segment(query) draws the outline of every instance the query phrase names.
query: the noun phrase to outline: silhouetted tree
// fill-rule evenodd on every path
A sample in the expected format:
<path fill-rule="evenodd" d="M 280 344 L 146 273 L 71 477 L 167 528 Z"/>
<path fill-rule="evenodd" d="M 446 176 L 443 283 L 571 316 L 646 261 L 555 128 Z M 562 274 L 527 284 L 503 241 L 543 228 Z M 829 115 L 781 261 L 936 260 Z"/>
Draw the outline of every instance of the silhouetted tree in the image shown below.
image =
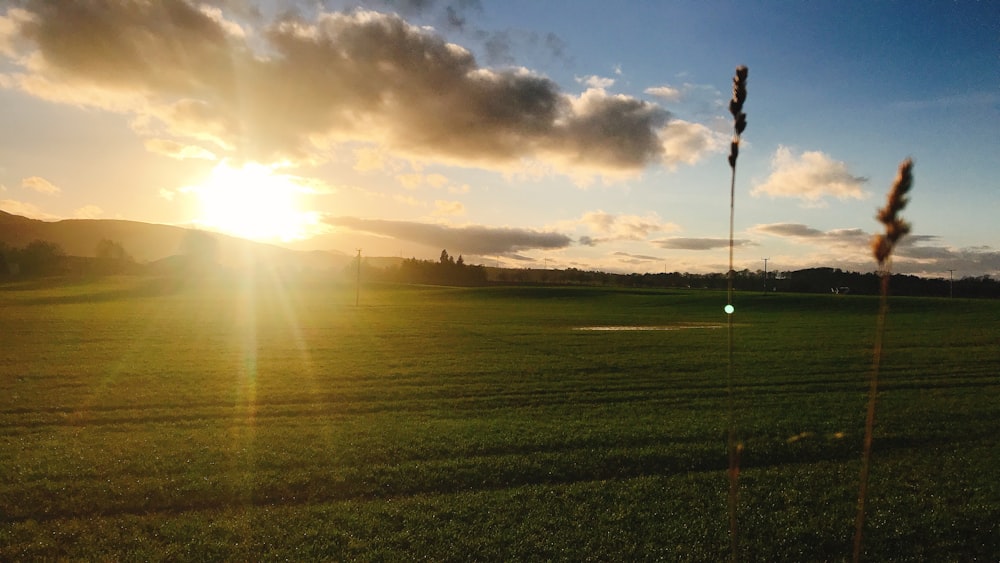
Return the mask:
<path fill-rule="evenodd" d="M 65 253 L 59 245 L 48 241 L 35 240 L 17 252 L 17 260 L 20 265 L 21 272 L 26 275 L 45 275 L 58 273 L 63 265 Z"/>
<path fill-rule="evenodd" d="M 97 245 L 95 249 L 96 259 L 93 264 L 94 272 L 102 274 L 123 273 L 134 265 L 134 259 L 126 252 L 121 244 L 115 241 L 108 239 L 102 239 Z"/>
<path fill-rule="evenodd" d="M 97 245 L 95 253 L 98 258 L 123 261 L 132 261 L 132 257 L 126 252 L 121 244 L 115 241 L 108 239 L 102 239 Z"/>

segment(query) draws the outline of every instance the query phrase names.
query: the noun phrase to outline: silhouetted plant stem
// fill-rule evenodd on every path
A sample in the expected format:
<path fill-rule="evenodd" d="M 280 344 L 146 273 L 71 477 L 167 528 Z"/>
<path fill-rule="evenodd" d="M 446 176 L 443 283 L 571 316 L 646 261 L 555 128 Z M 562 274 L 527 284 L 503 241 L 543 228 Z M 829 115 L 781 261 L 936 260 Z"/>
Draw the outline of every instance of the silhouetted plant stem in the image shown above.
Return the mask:
<path fill-rule="evenodd" d="M 870 469 L 878 386 L 879 371 L 888 306 L 889 283 L 891 276 L 891 254 L 897 242 L 910 231 L 910 225 L 897 215 L 909 201 L 906 195 L 912 186 L 912 160 L 906 159 L 901 164 L 892 188 L 888 195 L 886 206 L 878 211 L 877 219 L 885 225 L 886 232 L 875 237 L 872 242 L 872 251 L 879 265 L 880 285 L 880 299 L 873 350 L 873 359 L 868 396 L 857 509 L 853 550 L 853 562 L 858 563 L 861 559 L 863 535 Z"/>
<path fill-rule="evenodd" d="M 736 165 L 741 135 L 746 127 L 746 114 L 742 111 L 747 93 L 746 87 L 748 68 L 742 65 L 736 68 L 733 84 L 733 96 L 729 104 L 729 109 L 734 118 L 734 134 L 728 159 L 731 169 L 729 237 L 729 264 L 726 314 L 728 318 L 727 384 L 728 435 L 727 439 L 729 488 L 728 495 L 728 508 L 731 548 L 730 560 L 734 562 L 738 560 L 738 544 L 737 523 L 739 460 L 741 447 L 737 438 L 733 381 L 733 322 L 734 250 L 735 186 Z"/>

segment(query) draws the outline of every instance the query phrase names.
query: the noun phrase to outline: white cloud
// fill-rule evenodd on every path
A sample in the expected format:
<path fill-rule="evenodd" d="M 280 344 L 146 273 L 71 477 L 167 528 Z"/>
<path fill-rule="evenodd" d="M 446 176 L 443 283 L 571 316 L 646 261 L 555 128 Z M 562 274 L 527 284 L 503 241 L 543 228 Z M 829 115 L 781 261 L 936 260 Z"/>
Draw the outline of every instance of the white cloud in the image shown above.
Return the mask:
<path fill-rule="evenodd" d="M 144 145 L 149 151 L 180 160 L 189 159 L 217 160 L 217 156 L 212 152 L 199 146 L 186 144 L 171 140 L 155 138 L 145 140 Z"/>
<path fill-rule="evenodd" d="M 728 146 L 729 139 L 726 135 L 716 132 L 701 124 L 678 120 L 673 120 L 667 124 L 661 133 L 663 149 L 663 160 L 669 168 L 674 169 L 680 164 L 694 165 L 709 153 L 719 151 Z"/>
<path fill-rule="evenodd" d="M 785 197 L 796 198 L 812 204 L 820 203 L 827 197 L 834 197 L 842 200 L 849 199 L 864 199 L 870 195 L 862 189 L 868 178 L 853 175 L 845 162 L 834 160 L 824 153 L 817 151 L 807 151 L 797 156 L 786 146 L 779 146 L 772 158 L 770 176 L 762 183 L 754 187 L 750 194 L 756 196 Z"/>
<path fill-rule="evenodd" d="M 448 216 L 459 216 L 465 214 L 465 206 L 460 202 L 454 201 L 435 200 L 435 215 Z"/>
<path fill-rule="evenodd" d="M 54 195 L 60 193 L 62 190 L 45 179 L 37 176 L 33 176 L 22 179 L 22 187 L 39 193 Z"/>
<path fill-rule="evenodd" d="M 585 213 L 578 222 L 597 236 L 586 236 L 582 239 L 587 246 L 593 246 L 600 243 L 628 240 L 633 241 L 645 241 L 654 233 L 676 232 L 681 229 L 676 224 L 662 221 L 654 212 L 644 216 L 623 214 L 617 215 L 599 210 Z"/>
<path fill-rule="evenodd" d="M 384 152 L 376 148 L 370 147 L 363 147 L 355 150 L 354 154 L 355 158 L 354 171 L 364 172 L 384 169 L 386 166 L 387 157 Z"/>
<path fill-rule="evenodd" d="M 683 93 L 679 89 L 666 85 L 661 86 L 646 88 L 645 93 L 671 102 L 678 101 L 683 97 Z"/>
<path fill-rule="evenodd" d="M 405 188 L 409 190 L 414 190 L 425 187 L 429 187 L 435 189 L 441 189 L 448 185 L 449 180 L 446 176 L 436 173 L 426 174 L 416 172 L 412 173 L 400 174 L 396 176 L 396 180 Z"/>
<path fill-rule="evenodd" d="M 444 175 L 433 173 L 425 176 L 424 180 L 428 185 L 437 189 L 444 187 L 448 183 L 448 179 Z"/>
<path fill-rule="evenodd" d="M 90 204 L 74 210 L 74 217 L 81 219 L 96 219 L 105 212 L 100 207 Z"/>
<path fill-rule="evenodd" d="M 36 205 L 30 203 L 13 200 L 0 200 L 0 209 L 8 213 L 41 220 L 58 220 L 62 218 L 44 211 Z"/>
<path fill-rule="evenodd" d="M 583 77 L 576 77 L 576 82 L 586 85 L 591 88 L 605 89 L 612 87 L 615 83 L 615 79 L 606 77 L 602 77 L 594 75 Z"/>

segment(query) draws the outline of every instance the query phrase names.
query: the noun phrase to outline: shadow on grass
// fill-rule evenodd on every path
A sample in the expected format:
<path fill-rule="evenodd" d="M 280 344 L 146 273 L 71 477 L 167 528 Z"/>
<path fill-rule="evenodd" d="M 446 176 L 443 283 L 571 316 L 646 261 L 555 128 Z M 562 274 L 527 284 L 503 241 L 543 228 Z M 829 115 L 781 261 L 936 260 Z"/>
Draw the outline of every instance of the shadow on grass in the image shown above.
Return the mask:
<path fill-rule="evenodd" d="M 0 291 L 33 291 L 60 288 L 74 288 L 95 285 L 95 291 L 57 295 L 45 295 L 34 297 L 19 297 L 10 301 L 15 304 L 28 306 L 66 304 L 85 304 L 111 302 L 120 300 L 159 297 L 175 294 L 183 290 L 188 286 L 188 282 L 180 278 L 158 278 L 150 279 L 125 287 L 102 289 L 92 280 L 68 280 L 61 278 L 48 278 L 25 282 L 0 285 Z"/>
<path fill-rule="evenodd" d="M 154 512 L 172 513 L 196 510 L 217 510 L 237 506 L 290 506 L 356 500 L 392 500 L 406 497 L 502 490 L 539 485 L 551 486 L 708 472 L 721 474 L 728 468 L 725 456 L 719 455 L 717 440 L 692 437 L 634 437 L 616 444 L 576 442 L 552 444 L 508 444 L 467 452 L 456 451 L 435 456 L 354 462 L 342 460 L 326 465 L 320 471 L 304 472 L 281 466 L 235 468 L 198 475 L 196 481 L 188 482 L 191 467 L 185 466 L 148 476 L 150 481 L 140 487 L 139 496 L 104 496 L 106 477 L 74 479 L 75 496 L 93 502 L 73 502 L 71 498 L 48 498 L 45 489 L 59 484 L 48 479 L 26 483 L 9 492 L 13 495 L 2 502 L 4 522 L 47 521 L 69 518 L 144 515 Z M 855 463 L 860 446 L 856 440 L 817 440 L 808 444 L 771 441 L 747 448 L 743 471 L 822 463 Z M 880 440 L 878 450 L 882 456 L 935 446 L 953 446 L 956 442 L 952 437 Z M 985 436 L 963 436 L 961 440 L 982 441 Z M 33 502 L 41 498 L 50 500 L 43 504 Z M 246 481 L 248 469 L 254 477 Z"/>

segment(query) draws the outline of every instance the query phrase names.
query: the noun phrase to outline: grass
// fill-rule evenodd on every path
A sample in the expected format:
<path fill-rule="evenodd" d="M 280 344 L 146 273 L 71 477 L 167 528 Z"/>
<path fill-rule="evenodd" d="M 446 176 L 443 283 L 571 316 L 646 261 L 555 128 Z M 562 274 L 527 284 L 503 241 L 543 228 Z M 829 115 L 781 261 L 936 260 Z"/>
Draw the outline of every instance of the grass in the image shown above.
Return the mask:
<path fill-rule="evenodd" d="M 572 330 L 580 326 L 722 323 L 724 293 L 551 287 L 462 289 L 387 286 L 364 288 L 356 308 L 353 289 L 268 279 L 183 287 L 156 280 L 123 278 L 93 283 L 0 286 L 3 343 L 0 371 L 0 559 L 400 559 L 718 560 L 728 558 L 727 456 L 726 330 L 598 332 Z M 741 377 L 736 386 L 743 451 L 739 512 L 742 559 L 775 561 L 846 560 L 850 556 L 876 297 L 744 294 L 734 334 Z M 865 543 L 866 560 L 989 560 L 1000 552 L 1000 488 L 995 477 L 1000 423 L 1000 302 L 894 297 L 884 345 Z"/>

